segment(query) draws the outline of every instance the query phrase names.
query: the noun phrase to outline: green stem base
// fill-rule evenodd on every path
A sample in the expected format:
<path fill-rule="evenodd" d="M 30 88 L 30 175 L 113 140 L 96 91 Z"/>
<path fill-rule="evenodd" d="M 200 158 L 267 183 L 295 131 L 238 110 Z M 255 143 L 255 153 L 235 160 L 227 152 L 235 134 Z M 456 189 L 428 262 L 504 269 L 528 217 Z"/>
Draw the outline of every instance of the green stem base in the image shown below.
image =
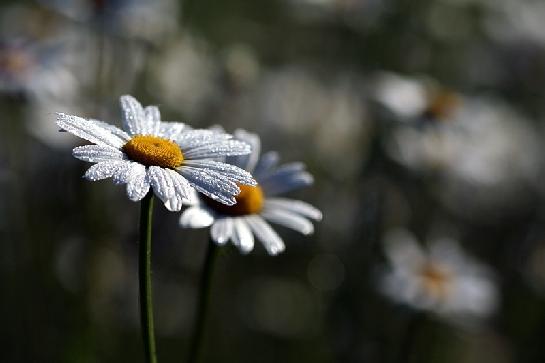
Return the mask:
<path fill-rule="evenodd" d="M 140 225 L 139 258 L 139 283 L 140 305 L 140 313 L 142 334 L 146 361 L 148 363 L 157 363 L 154 329 L 152 298 L 151 273 L 151 242 L 152 226 L 153 204 L 153 192 L 150 191 L 143 199 L 141 204 Z"/>

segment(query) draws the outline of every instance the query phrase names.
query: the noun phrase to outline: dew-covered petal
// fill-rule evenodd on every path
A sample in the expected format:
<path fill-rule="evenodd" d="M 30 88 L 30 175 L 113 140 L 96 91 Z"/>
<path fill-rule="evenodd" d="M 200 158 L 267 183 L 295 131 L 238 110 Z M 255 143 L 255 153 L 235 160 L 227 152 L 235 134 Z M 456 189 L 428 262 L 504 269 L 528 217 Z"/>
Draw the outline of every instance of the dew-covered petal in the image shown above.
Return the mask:
<path fill-rule="evenodd" d="M 254 245 L 254 238 L 252 232 L 244 218 L 233 218 L 233 229 L 232 238 L 233 244 L 239 248 L 242 253 L 248 253 L 253 249 Z"/>
<path fill-rule="evenodd" d="M 89 145 L 85 145 L 73 149 L 72 153 L 75 158 L 85 161 L 94 163 L 112 160 L 122 160 L 124 156 L 123 152 L 118 149 L 109 146 Z"/>
<path fill-rule="evenodd" d="M 179 221 L 180 225 L 185 228 L 201 228 L 210 226 L 214 222 L 214 218 L 209 211 L 205 209 L 198 206 L 194 206 L 187 209 L 181 214 Z"/>
<path fill-rule="evenodd" d="M 153 106 L 148 106 L 144 108 L 144 113 L 147 120 L 146 127 L 146 134 L 155 135 L 159 134 L 161 123 L 161 117 L 159 109 L 157 106 L 151 105 Z"/>
<path fill-rule="evenodd" d="M 114 183 L 118 184 L 122 184 L 126 183 L 129 177 L 132 167 L 133 162 L 129 161 L 125 161 L 118 169 L 116 173 L 113 175 L 113 179 Z"/>
<path fill-rule="evenodd" d="M 181 175 L 177 171 L 170 169 L 164 169 L 169 173 L 174 185 L 176 195 L 179 195 L 184 203 L 190 204 L 194 204 L 197 198 L 193 189 L 188 181 Z"/>
<path fill-rule="evenodd" d="M 101 146 L 108 146 L 120 149 L 126 143 L 120 137 L 115 135 L 109 130 L 96 123 L 87 120 L 77 116 L 64 114 L 65 113 L 57 113 L 57 124 L 60 128 L 88 141 Z"/>
<path fill-rule="evenodd" d="M 219 132 L 212 130 L 204 130 L 200 129 L 198 130 L 188 130 L 180 134 L 176 140 L 178 144 L 184 152 L 184 154 L 191 149 L 214 143 L 218 143 L 232 139 L 231 135 Z"/>
<path fill-rule="evenodd" d="M 131 135 L 152 134 L 154 129 L 156 128 L 157 123 L 149 119 L 148 118 L 140 102 L 130 95 L 125 95 L 120 97 L 120 102 L 122 110 L 122 117 L 124 128 Z"/>
<path fill-rule="evenodd" d="M 184 166 L 179 169 L 182 176 L 186 178 L 192 186 L 199 192 L 221 203 L 228 205 L 232 205 L 236 203 L 235 197 L 240 191 L 239 187 L 233 182 L 219 174 L 210 170 L 194 168 L 188 166 Z"/>
<path fill-rule="evenodd" d="M 88 123 L 89 122 L 93 123 L 103 128 L 108 130 L 113 134 L 119 137 L 125 141 L 127 141 L 130 139 L 130 135 L 126 133 L 126 132 L 114 125 L 112 125 L 102 121 L 94 119 L 88 119 Z"/>
<path fill-rule="evenodd" d="M 214 242 L 220 245 L 225 244 L 231 237 L 233 233 L 233 218 L 227 217 L 223 217 L 225 218 L 220 218 L 215 221 L 211 228 L 211 236 Z"/>
<path fill-rule="evenodd" d="M 127 194 L 130 200 L 134 201 L 138 201 L 144 198 L 149 191 L 150 187 L 150 183 L 147 176 L 146 168 L 141 164 L 134 162 L 131 165 L 131 169 L 126 181 L 127 185 Z"/>
<path fill-rule="evenodd" d="M 237 166 L 252 173 L 259 159 L 261 145 L 259 136 L 257 134 L 251 133 L 241 129 L 237 129 L 234 133 L 234 137 L 238 140 L 247 143 L 250 147 L 251 151 L 249 154 L 241 155 L 229 156 L 226 160 L 227 163 Z"/>
<path fill-rule="evenodd" d="M 278 235 L 270 226 L 265 220 L 258 215 L 251 215 L 245 217 L 246 221 L 251 229 L 257 237 L 263 244 L 265 248 L 270 255 L 276 255 L 284 251 L 285 247 L 284 243 Z"/>
<path fill-rule="evenodd" d="M 144 108 L 144 113 L 149 122 L 156 123 L 160 122 L 161 120 L 160 112 L 158 107 L 153 105 Z"/>
<path fill-rule="evenodd" d="M 261 214 L 262 217 L 271 222 L 281 225 L 299 232 L 305 235 L 312 234 L 314 231 L 314 226 L 310 221 L 303 217 L 298 214 L 287 211 L 287 210 L 271 208 L 264 208 Z"/>
<path fill-rule="evenodd" d="M 183 205 L 183 199 L 179 194 L 175 194 L 175 195 L 164 202 L 165 207 L 170 211 L 180 211 Z"/>
<path fill-rule="evenodd" d="M 273 175 L 264 179 L 259 181 L 261 186 L 264 191 L 268 196 L 272 196 L 288 192 L 297 189 L 308 186 L 313 184 L 314 180 L 313 176 L 309 173 L 305 171 L 299 171 L 289 174 L 285 174 Z"/>
<path fill-rule="evenodd" d="M 265 202 L 265 207 L 272 208 L 281 209 L 307 217 L 316 220 L 322 220 L 322 215 L 321 211 L 316 208 L 308 203 L 303 201 L 284 198 L 268 198 Z"/>
<path fill-rule="evenodd" d="M 279 160 L 279 154 L 274 151 L 270 151 L 263 154 L 257 163 L 253 172 L 253 174 L 259 182 L 261 182 L 261 178 L 266 175 L 278 164 Z"/>
<path fill-rule="evenodd" d="M 205 159 L 236 155 L 242 155 L 249 154 L 251 151 L 250 145 L 244 142 L 236 140 L 225 140 L 221 141 L 213 142 L 189 148 L 181 146 L 185 159 Z"/>
<path fill-rule="evenodd" d="M 165 138 L 169 140 L 177 140 L 180 134 L 190 129 L 191 128 L 183 123 L 177 122 L 160 122 L 159 128 L 157 132 L 157 136 Z"/>
<path fill-rule="evenodd" d="M 183 165 L 190 166 L 196 168 L 206 169 L 211 170 L 219 174 L 232 181 L 242 184 L 255 186 L 253 185 L 258 185 L 250 173 L 236 166 L 220 162 L 209 160 L 186 160 Z"/>
<path fill-rule="evenodd" d="M 122 160 L 111 160 L 97 163 L 90 167 L 86 172 L 84 176 L 87 180 L 94 181 L 101 180 L 112 177 L 125 170 L 129 162 Z"/>
<path fill-rule="evenodd" d="M 152 166 L 148 168 L 148 177 L 151 185 L 153 189 L 156 194 L 163 202 L 165 206 L 168 210 L 172 211 L 181 210 L 181 205 L 177 205 L 173 199 L 172 201 L 169 199 L 175 198 L 175 190 L 174 183 L 170 174 L 167 169 L 162 168 L 157 166 Z"/>

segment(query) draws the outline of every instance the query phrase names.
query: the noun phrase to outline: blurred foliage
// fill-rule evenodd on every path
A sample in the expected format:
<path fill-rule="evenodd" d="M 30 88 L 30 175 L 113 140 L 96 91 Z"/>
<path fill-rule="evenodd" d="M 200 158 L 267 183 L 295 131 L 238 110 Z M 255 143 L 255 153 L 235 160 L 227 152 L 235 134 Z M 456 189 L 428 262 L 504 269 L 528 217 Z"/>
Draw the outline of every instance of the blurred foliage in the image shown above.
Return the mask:
<path fill-rule="evenodd" d="M 270 258 L 260 246 L 245 256 L 231 246 L 223 247 L 215 273 L 203 362 L 544 362 L 545 348 L 541 342 L 545 329 L 545 218 L 541 140 L 543 131 L 545 68 L 545 26 L 538 20 L 545 10 L 531 0 L 323 0 L 218 1 L 44 0 L 33 2 L 2 1 L 0 33 L 0 184 L 4 193 L 0 205 L 0 233 L 4 248 L 0 254 L 0 277 L 3 291 L 0 307 L 1 362 L 100 362 L 143 361 L 138 318 L 136 249 L 138 205 L 126 200 L 122 189 L 109 183 L 87 183 L 80 178 L 87 166 L 71 157 L 70 148 L 78 141 L 56 131 L 54 112 L 59 111 L 119 123 L 118 96 L 131 93 L 147 104 L 159 104 L 164 120 L 180 120 L 196 127 L 222 126 L 229 131 L 242 127 L 262 135 L 264 150 L 279 150 L 284 161 L 302 160 L 316 177 L 315 187 L 294 194 L 322 209 L 325 218 L 311 238 L 281 229 L 287 248 L 282 255 Z M 467 252 L 492 269 L 500 293 L 498 310 L 489 318 L 467 327 L 392 301 L 380 293 L 379 277 L 387 263 L 382 242 L 391 228 L 406 228 L 422 240 L 439 233 L 457 239 Z M 484 166 L 500 166 L 493 180 L 483 184 L 465 180 L 449 160 L 435 169 L 403 161 L 408 154 L 392 155 L 388 146 L 392 136 L 408 127 L 420 137 L 431 131 L 423 113 L 410 120 L 394 114 L 376 94 L 377 81 L 384 72 L 462 95 L 467 104 L 487 98 L 506 123 L 485 124 L 469 149 L 456 148 L 453 156 L 470 164 L 485 147 Z M 208 238 L 206 230 L 192 231 L 177 228 L 178 215 L 157 207 L 153 247 L 154 288 L 159 361 L 183 361 L 187 351 L 198 282 Z M 437 117 L 430 122 L 441 136 L 449 121 Z M 497 136 L 489 150 L 483 139 L 487 132 Z M 528 160 L 530 174 L 520 175 L 519 166 Z M 485 128 L 516 125 L 503 133 Z M 472 133 L 471 112 L 463 129 Z"/>

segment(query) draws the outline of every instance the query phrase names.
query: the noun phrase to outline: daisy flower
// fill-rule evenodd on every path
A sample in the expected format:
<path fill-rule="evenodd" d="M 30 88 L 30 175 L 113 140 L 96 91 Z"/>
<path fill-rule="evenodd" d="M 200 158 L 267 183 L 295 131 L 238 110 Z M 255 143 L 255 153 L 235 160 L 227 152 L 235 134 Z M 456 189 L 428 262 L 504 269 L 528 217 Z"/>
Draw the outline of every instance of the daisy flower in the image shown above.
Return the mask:
<path fill-rule="evenodd" d="M 60 128 L 94 144 L 77 147 L 72 150 L 75 158 L 95 164 L 88 169 L 84 176 L 88 180 L 94 181 L 111 178 L 118 184 L 126 184 L 127 194 L 132 201 L 140 201 L 152 189 L 169 211 L 179 211 L 184 203 L 191 202 L 195 189 L 220 204 L 232 205 L 236 202 L 235 197 L 241 190 L 238 185 L 256 185 L 250 173 L 235 166 L 211 160 L 219 157 L 249 154 L 251 145 L 237 140 L 233 140 L 231 135 L 211 130 L 193 130 L 181 123 L 160 121 L 159 109 L 155 106 L 143 107 L 134 97 L 126 95 L 120 98 L 122 112 L 123 130 L 104 122 L 61 113 L 57 113 L 57 123 Z"/>
<path fill-rule="evenodd" d="M 313 233 L 314 227 L 309 219 L 318 220 L 322 219 L 322 213 L 310 204 L 301 201 L 277 197 L 278 195 L 313 183 L 313 177 L 305 169 L 304 163 L 289 163 L 277 167 L 278 155 L 275 151 L 266 153 L 260 158 L 260 140 L 258 136 L 238 129 L 235 133 L 235 139 L 247 142 L 252 145 L 252 154 L 228 158 L 227 162 L 240 167 L 253 174 L 259 184 L 252 186 L 240 185 L 241 192 L 236 196 L 237 204 L 230 206 L 223 205 L 205 196 L 200 198 L 197 203 L 183 212 L 180 218 L 181 227 L 198 228 L 211 226 L 211 237 L 214 242 L 220 245 L 230 240 L 245 254 L 254 248 L 254 235 L 262 242 L 269 255 L 276 255 L 285 249 L 284 242 L 266 221 L 279 224 L 307 235 Z"/>
<path fill-rule="evenodd" d="M 432 241 L 427 249 L 420 247 L 412 235 L 408 231 L 400 230 L 392 232 L 388 235 L 385 248 L 387 257 L 391 267 L 381 278 L 381 288 L 383 293 L 395 301 L 409 305 L 416 309 L 430 311 L 446 317 L 485 317 L 489 315 L 495 310 L 497 303 L 497 289 L 488 269 L 465 254 L 456 241 L 444 238 Z"/>

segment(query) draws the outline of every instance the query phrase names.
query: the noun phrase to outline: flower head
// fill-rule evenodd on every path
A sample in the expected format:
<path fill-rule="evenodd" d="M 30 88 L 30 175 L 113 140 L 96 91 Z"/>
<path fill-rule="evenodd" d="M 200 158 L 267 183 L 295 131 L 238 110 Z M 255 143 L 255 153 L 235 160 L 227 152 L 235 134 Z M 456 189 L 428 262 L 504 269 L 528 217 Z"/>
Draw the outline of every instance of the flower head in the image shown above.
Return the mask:
<path fill-rule="evenodd" d="M 180 219 L 180 224 L 184 227 L 197 228 L 211 226 L 211 237 L 217 244 L 223 244 L 230 240 L 245 254 L 254 248 L 254 235 L 261 241 L 269 254 L 275 255 L 283 251 L 285 247 L 283 241 L 271 227 L 267 221 L 279 224 L 305 234 L 311 234 L 315 228 L 309 219 L 319 220 L 323 217 L 319 210 L 307 203 L 301 201 L 277 197 L 277 195 L 305 186 L 312 184 L 313 178 L 305 169 L 303 163 L 292 163 L 278 166 L 278 155 L 275 151 L 266 153 L 260 157 L 260 140 L 258 136 L 239 129 L 235 134 L 236 139 L 248 142 L 252 145 L 252 154 L 228 158 L 228 162 L 253 173 L 258 183 L 257 185 L 240 187 L 241 191 L 236 197 L 237 203 L 231 206 L 223 205 L 206 197 L 201 197 L 197 203 L 183 212 Z"/>
<path fill-rule="evenodd" d="M 386 254 L 390 264 L 390 270 L 383 275 L 381 288 L 384 293 L 394 300 L 411 306 L 418 309 L 431 311 L 449 317 L 485 317 L 492 313 L 497 303 L 497 291 L 489 272 L 486 268 L 463 253 L 459 246 L 455 241 L 447 239 L 440 239 L 432 242 L 427 250 L 420 247 L 408 231 L 396 231 L 389 234 L 386 245 Z"/>
<path fill-rule="evenodd" d="M 88 120 L 75 116 L 58 113 L 57 124 L 63 129 L 94 144 L 73 148 L 73 155 L 78 159 L 94 163 L 85 174 L 85 178 L 94 181 L 112 177 L 116 183 L 126 184 L 128 197 L 134 201 L 140 200 L 148 193 L 150 186 L 170 211 L 179 211 L 184 203 L 192 201 L 195 189 L 217 202 L 229 205 L 235 204 L 235 197 L 240 191 L 239 185 L 256 185 L 250 173 L 235 166 L 209 159 L 221 157 L 246 154 L 250 152 L 250 145 L 241 141 L 233 140 L 231 135 L 216 131 L 206 130 L 194 130 L 181 123 L 160 121 L 159 109 L 155 106 L 142 107 L 140 103 L 131 96 L 122 96 L 120 100 L 122 109 L 123 130 L 98 120 Z"/>

